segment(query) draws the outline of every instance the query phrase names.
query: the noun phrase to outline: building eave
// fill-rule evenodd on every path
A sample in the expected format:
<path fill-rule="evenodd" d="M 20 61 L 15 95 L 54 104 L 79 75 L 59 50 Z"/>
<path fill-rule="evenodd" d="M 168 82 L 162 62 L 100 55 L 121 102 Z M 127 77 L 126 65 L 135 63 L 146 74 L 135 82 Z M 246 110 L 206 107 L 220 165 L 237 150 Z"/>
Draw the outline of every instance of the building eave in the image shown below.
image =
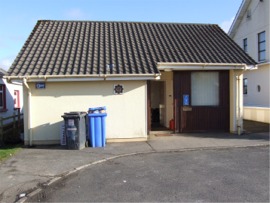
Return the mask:
<path fill-rule="evenodd" d="M 41 75 L 21 76 L 5 76 L 5 78 L 9 81 L 21 81 L 25 79 L 29 82 L 74 82 L 79 81 L 77 82 L 90 81 L 104 81 L 123 80 L 121 81 L 128 80 L 156 80 L 160 79 L 160 73 L 155 73 L 157 74 L 103 74 L 83 75 Z"/>
<path fill-rule="evenodd" d="M 241 63 L 233 63 L 235 64 L 229 63 L 172 63 L 160 62 L 162 63 L 157 63 L 157 65 L 159 70 L 168 71 L 187 70 L 247 70 L 256 68 L 256 65 L 248 65 Z"/>

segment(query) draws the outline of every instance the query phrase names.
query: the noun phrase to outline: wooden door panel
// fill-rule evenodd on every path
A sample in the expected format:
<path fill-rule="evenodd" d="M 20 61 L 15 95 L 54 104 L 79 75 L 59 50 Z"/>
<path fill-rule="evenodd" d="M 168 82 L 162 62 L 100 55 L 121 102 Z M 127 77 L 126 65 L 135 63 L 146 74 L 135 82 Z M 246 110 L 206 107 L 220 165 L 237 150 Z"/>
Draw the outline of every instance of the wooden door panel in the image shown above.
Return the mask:
<path fill-rule="evenodd" d="M 179 127 L 179 132 L 190 132 L 213 131 L 229 131 L 229 71 L 219 71 L 219 84 L 220 82 L 219 91 L 219 106 L 191 106 L 191 101 L 189 106 L 183 106 L 183 95 L 185 94 L 189 95 L 190 99 L 191 100 L 191 71 L 180 71 L 174 73 L 174 97 L 177 102 L 178 100 L 179 120 L 178 119 Z"/>

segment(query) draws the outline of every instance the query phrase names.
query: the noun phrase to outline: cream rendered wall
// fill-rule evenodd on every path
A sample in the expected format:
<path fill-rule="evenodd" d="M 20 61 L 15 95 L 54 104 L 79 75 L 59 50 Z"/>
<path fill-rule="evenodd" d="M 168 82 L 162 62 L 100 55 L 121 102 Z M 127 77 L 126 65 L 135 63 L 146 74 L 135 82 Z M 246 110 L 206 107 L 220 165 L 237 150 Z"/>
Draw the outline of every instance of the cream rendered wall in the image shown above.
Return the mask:
<path fill-rule="evenodd" d="M 23 84 L 23 95 L 24 111 L 24 144 L 27 145 L 29 144 L 29 138 L 30 134 L 28 118 L 29 118 L 28 110 L 29 108 L 29 104 L 28 91 L 27 87 Z"/>
<path fill-rule="evenodd" d="M 169 124 L 170 120 L 174 118 L 173 111 L 173 103 L 174 105 L 173 96 L 173 73 L 172 71 L 168 72 L 164 71 L 166 72 L 161 72 L 161 78 L 160 80 L 165 82 L 165 106 L 166 110 L 165 119 L 165 126 L 169 128 Z"/>
<path fill-rule="evenodd" d="M 230 89 L 230 132 L 233 133 L 241 134 L 243 131 L 243 83 L 243 71 L 241 70 L 231 70 L 229 71 Z"/>
<path fill-rule="evenodd" d="M 248 106 L 244 107 L 244 118 L 248 120 L 253 120 L 265 123 L 270 123 L 270 108 L 258 107 L 251 107 Z"/>
<path fill-rule="evenodd" d="M 146 81 L 102 81 L 98 82 L 47 82 L 45 89 L 35 89 L 35 83 L 28 83 L 32 93 L 31 100 L 31 117 L 31 122 L 33 138 L 33 144 L 48 144 L 59 143 L 60 139 L 60 126 L 63 121 L 62 115 L 66 112 L 75 111 L 87 111 L 89 107 L 106 106 L 108 115 L 106 124 L 107 134 L 107 139 L 128 138 L 147 138 L 147 129 L 146 102 L 147 90 Z M 124 93 L 121 95 L 114 95 L 113 90 L 114 84 L 122 84 L 124 87 Z M 25 123 L 25 143 L 28 143 L 30 133 L 28 129 L 28 115 L 26 112 Z M 27 92 L 25 87 L 24 90 L 24 97 L 27 101 Z M 28 111 L 27 107 L 24 111 Z"/>

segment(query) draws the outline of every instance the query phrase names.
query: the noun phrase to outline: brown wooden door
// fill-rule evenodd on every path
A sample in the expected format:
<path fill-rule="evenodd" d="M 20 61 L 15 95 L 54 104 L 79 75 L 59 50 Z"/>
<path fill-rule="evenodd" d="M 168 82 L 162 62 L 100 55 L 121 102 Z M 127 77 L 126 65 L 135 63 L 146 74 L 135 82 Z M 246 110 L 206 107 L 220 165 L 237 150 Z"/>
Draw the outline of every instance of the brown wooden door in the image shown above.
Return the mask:
<path fill-rule="evenodd" d="M 174 73 L 174 95 L 175 101 L 178 101 L 177 107 L 179 115 L 178 118 L 179 128 L 179 132 L 192 132 L 215 131 L 222 131 L 226 132 L 229 131 L 229 71 L 215 71 L 218 72 L 219 87 L 218 85 L 219 102 L 218 105 L 213 106 L 209 106 L 205 105 L 204 106 L 196 105 L 197 106 L 192 105 L 191 78 L 191 74 L 199 71 L 179 71 Z"/>

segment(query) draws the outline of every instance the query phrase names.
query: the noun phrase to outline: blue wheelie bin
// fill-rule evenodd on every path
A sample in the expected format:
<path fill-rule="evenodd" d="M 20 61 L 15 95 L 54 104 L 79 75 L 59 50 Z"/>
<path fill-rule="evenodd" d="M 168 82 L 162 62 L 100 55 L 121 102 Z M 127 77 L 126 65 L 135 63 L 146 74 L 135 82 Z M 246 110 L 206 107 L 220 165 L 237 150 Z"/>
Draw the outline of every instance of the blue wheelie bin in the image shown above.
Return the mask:
<path fill-rule="evenodd" d="M 89 108 L 88 115 L 88 130 L 90 145 L 92 147 L 105 147 L 106 143 L 105 144 L 106 138 L 106 119 L 107 115 L 106 111 L 106 107 L 97 107 L 93 108 Z"/>

